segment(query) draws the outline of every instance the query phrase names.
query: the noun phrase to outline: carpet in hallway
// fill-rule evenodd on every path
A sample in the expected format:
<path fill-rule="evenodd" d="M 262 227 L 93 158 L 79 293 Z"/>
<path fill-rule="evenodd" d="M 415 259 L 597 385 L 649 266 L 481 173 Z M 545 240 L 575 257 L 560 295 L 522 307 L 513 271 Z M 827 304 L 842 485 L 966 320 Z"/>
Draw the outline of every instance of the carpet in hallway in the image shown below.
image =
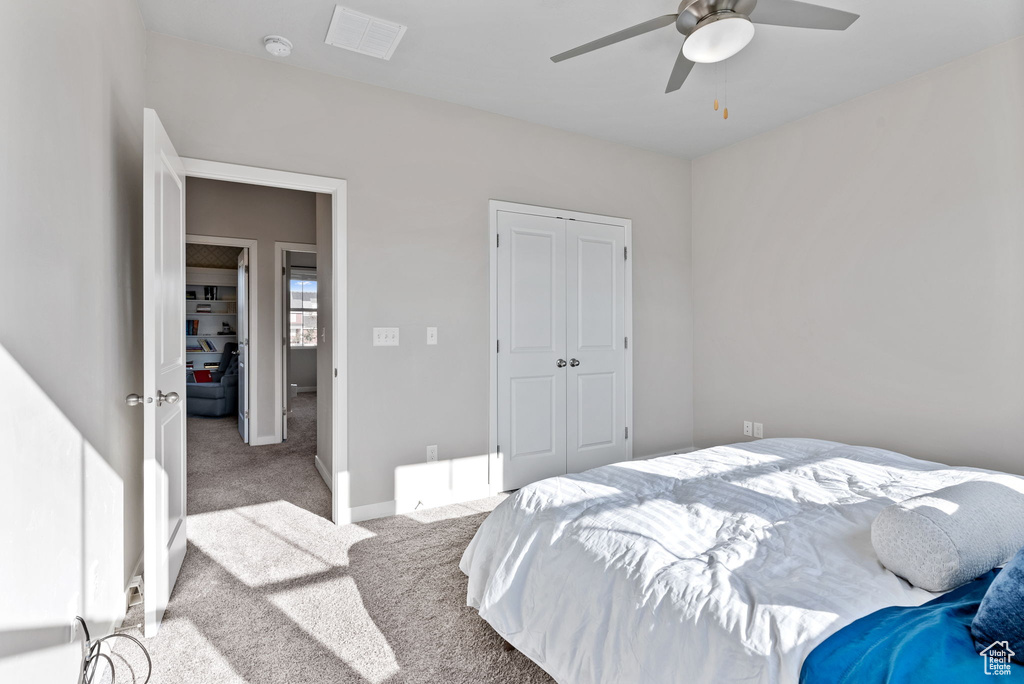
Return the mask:
<path fill-rule="evenodd" d="M 188 551 L 159 635 L 146 642 L 154 661 L 153 683 L 300 683 L 427 684 L 549 683 L 553 680 L 522 654 L 502 649 L 502 640 L 465 604 L 466 578 L 457 567 L 461 554 L 484 518 L 500 497 L 343 526 L 330 523 L 330 493 L 313 465 L 315 413 L 311 402 L 301 401 L 292 417 L 288 443 L 250 448 L 239 440 L 234 419 L 189 419 Z M 145 664 L 129 646 L 118 646 L 119 667 L 144 674 Z M 136 607 L 124 622 L 137 637 L 142 614 Z"/>

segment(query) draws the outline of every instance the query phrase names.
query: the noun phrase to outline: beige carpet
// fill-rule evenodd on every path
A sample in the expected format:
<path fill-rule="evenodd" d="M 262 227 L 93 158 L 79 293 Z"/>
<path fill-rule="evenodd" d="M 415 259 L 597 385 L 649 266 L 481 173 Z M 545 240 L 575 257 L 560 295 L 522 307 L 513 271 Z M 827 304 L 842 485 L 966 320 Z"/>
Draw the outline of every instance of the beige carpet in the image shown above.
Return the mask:
<path fill-rule="evenodd" d="M 497 498 L 338 527 L 329 522 L 330 493 L 312 464 L 315 447 L 315 395 L 300 395 L 290 422 L 290 438 L 287 444 L 257 447 L 241 444 L 234 419 L 188 419 L 188 551 L 159 635 L 146 642 L 154 661 L 153 683 L 371 683 L 547 683 L 553 681 L 523 655 L 502 649 L 502 640 L 465 604 L 466 579 L 457 567 L 461 554 L 486 514 L 501 500 Z M 129 670 L 144 678 L 145 663 L 126 642 L 117 649 L 120 682 L 132 681 Z M 137 637 L 142 614 L 135 608 L 124 622 Z"/>

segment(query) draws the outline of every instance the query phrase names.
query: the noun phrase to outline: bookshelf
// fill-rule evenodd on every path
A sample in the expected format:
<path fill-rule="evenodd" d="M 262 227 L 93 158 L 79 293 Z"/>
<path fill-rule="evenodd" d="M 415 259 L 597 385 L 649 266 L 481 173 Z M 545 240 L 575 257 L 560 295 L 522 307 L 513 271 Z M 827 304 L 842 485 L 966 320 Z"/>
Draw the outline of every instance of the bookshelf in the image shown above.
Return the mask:
<path fill-rule="evenodd" d="M 218 365 L 226 343 L 237 342 L 237 270 L 231 269 L 188 267 L 186 271 L 185 300 L 185 327 L 186 365 L 195 370 L 202 370 L 210 363 L 214 369 Z"/>

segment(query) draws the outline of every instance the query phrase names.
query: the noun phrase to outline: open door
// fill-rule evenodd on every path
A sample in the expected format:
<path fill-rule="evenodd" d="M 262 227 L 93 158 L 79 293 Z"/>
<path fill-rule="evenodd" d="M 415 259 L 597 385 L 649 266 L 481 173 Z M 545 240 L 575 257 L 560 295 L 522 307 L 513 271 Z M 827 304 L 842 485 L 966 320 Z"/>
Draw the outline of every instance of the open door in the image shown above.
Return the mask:
<path fill-rule="evenodd" d="M 129 403 L 142 404 L 144 413 L 144 569 L 145 637 L 154 637 L 158 629 L 186 553 L 186 443 L 184 405 L 185 385 L 184 292 L 185 185 L 184 168 L 154 110 L 144 109 L 143 264 L 144 315 L 143 319 L 144 397 L 129 395 Z"/>
<path fill-rule="evenodd" d="M 239 254 L 237 265 L 238 272 L 237 287 L 237 335 L 238 347 L 235 353 L 238 355 L 238 430 L 244 442 L 249 444 L 249 359 L 248 312 L 249 287 L 248 264 L 249 252 L 248 248 L 243 248 Z"/>
<path fill-rule="evenodd" d="M 283 320 L 282 324 L 284 333 L 281 342 L 282 346 L 281 359 L 281 378 L 283 403 L 282 416 L 282 440 L 286 441 L 288 437 L 288 420 L 292 405 L 289 380 L 290 336 L 290 304 L 291 292 L 290 283 L 291 255 L 289 251 L 283 252 L 284 262 L 282 273 L 282 299 L 281 303 Z"/>

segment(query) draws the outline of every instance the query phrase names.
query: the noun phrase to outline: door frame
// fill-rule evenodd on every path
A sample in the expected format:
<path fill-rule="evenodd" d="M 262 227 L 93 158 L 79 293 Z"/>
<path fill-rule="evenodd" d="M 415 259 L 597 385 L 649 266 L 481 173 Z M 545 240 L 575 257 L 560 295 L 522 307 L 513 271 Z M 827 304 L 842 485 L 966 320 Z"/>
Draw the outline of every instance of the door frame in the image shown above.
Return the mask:
<path fill-rule="evenodd" d="M 249 248 L 249 271 L 250 283 L 257 282 L 258 264 L 258 241 L 253 239 L 200 235 L 192 235 L 187 232 L 188 227 L 186 222 L 185 243 L 245 248 Z M 257 382 L 258 368 L 254 361 L 258 356 L 258 341 L 250 335 L 249 352 L 249 361 L 247 389 L 249 396 L 249 447 L 261 444 L 256 438 L 252 428 L 256 423 L 258 413 L 257 402 L 258 386 Z M 249 330 L 256 330 L 258 319 L 258 295 L 251 285 L 247 303 L 247 321 Z M 189 176 L 186 163 L 186 178 Z M 186 158 L 182 158 L 184 164 Z"/>
<path fill-rule="evenodd" d="M 330 195 L 332 199 L 332 226 L 333 248 L 330 257 L 332 265 L 332 278 L 331 289 L 333 297 L 332 316 L 334 331 L 331 347 L 334 369 L 334 381 L 332 387 L 332 418 L 333 436 L 332 471 L 329 486 L 332 492 L 332 520 L 337 524 L 346 524 L 351 520 L 348 468 L 348 450 L 347 277 L 347 182 L 343 179 L 332 178 L 235 164 L 182 157 L 186 177 L 193 177 L 297 190 Z"/>
<path fill-rule="evenodd" d="M 625 232 L 626 259 L 624 268 L 625 336 L 630 340 L 625 349 L 625 425 L 629 430 L 629 437 L 626 441 L 627 457 L 632 460 L 635 435 L 633 427 L 633 346 L 632 264 L 633 260 L 632 237 L 632 221 L 629 219 L 499 200 L 491 199 L 488 206 L 489 224 L 489 316 L 490 320 L 489 375 L 488 486 L 492 495 L 502 491 L 502 460 L 497 450 L 498 420 L 497 410 L 498 374 L 498 276 L 497 272 L 498 256 L 498 213 L 502 211 L 563 219 L 572 219 L 622 227 Z"/>
<path fill-rule="evenodd" d="M 284 308 L 284 299 L 285 295 L 283 282 L 284 252 L 295 252 L 312 253 L 317 255 L 318 273 L 317 281 L 319 286 L 319 263 L 320 255 L 316 244 L 274 241 L 275 259 L 275 376 L 278 381 L 275 386 L 275 409 L 281 411 L 280 418 L 276 423 L 276 435 L 278 443 L 284 440 L 284 424 L 287 418 L 284 412 L 287 407 L 287 395 L 285 388 L 287 381 L 285 374 L 285 361 L 283 352 L 285 331 L 283 325 L 285 313 Z M 318 469 L 322 467 L 322 463 L 318 463 Z"/>

